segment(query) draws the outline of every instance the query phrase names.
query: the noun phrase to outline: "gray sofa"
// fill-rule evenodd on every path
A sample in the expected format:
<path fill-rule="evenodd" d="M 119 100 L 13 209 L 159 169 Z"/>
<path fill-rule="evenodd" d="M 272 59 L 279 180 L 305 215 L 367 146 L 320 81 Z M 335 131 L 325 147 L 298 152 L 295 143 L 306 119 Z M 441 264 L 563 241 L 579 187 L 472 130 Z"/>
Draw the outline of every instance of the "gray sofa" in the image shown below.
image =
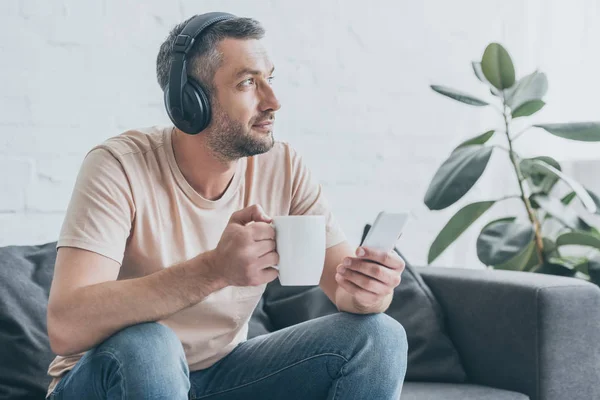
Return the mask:
<path fill-rule="evenodd" d="M 600 400 L 600 294 L 600 289 L 596 286 L 577 279 L 520 272 L 439 268 L 426 267 L 418 270 L 439 301 L 445 313 L 450 336 L 459 353 L 469 380 L 467 384 L 406 383 L 401 400 L 457 399 L 483 399 L 512 400 L 520 399 L 543 400 Z"/>
<path fill-rule="evenodd" d="M 402 396 L 402 400 L 467 400 L 474 399 L 507 400 L 525 399 L 538 400 L 600 400 L 600 344 L 597 338 L 600 331 L 600 288 L 577 279 L 517 272 L 408 266 L 387 313 L 404 324 L 409 342 L 409 366 Z M 54 356 L 49 347 L 46 331 L 45 316 L 48 295 L 56 253 L 55 242 L 32 246 L 11 246 L 0 248 L 0 399 L 42 399 L 48 383 L 46 368 Z M 269 284 L 250 321 L 249 339 L 312 318 L 338 312 L 318 287 L 281 287 L 277 280 Z"/>

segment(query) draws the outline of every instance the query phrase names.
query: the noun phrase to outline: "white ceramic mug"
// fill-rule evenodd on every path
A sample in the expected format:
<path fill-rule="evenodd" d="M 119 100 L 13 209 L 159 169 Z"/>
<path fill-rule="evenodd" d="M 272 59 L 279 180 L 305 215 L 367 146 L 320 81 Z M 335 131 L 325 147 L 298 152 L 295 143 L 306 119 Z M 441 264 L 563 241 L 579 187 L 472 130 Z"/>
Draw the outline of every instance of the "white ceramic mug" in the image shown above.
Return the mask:
<path fill-rule="evenodd" d="M 292 286 L 319 285 L 324 264 L 326 248 L 326 223 L 325 216 L 319 215 L 300 215 L 298 216 L 279 216 L 273 217 L 273 224 L 276 234 L 276 250 L 279 255 L 279 263 L 276 267 L 279 271 L 279 279 L 282 286 Z"/>

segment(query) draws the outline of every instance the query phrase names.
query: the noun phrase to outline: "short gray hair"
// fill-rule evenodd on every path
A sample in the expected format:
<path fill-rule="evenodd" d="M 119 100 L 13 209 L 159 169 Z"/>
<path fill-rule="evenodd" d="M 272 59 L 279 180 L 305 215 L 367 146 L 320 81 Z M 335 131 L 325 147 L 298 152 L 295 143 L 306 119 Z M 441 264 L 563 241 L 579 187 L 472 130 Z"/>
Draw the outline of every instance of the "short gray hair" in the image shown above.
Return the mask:
<path fill-rule="evenodd" d="M 250 18 L 234 18 L 216 23 L 205 30 L 195 42 L 187 57 L 187 73 L 202 86 L 211 98 L 215 89 L 213 80 L 216 72 L 222 62 L 222 55 L 217 48 L 218 43 L 225 38 L 248 39 L 262 39 L 266 31 L 258 21 Z M 186 24 L 196 16 L 193 16 L 174 27 L 160 47 L 157 57 L 157 80 L 164 93 L 168 85 L 169 75 L 172 59 L 172 48 L 177 36 L 181 33 Z"/>

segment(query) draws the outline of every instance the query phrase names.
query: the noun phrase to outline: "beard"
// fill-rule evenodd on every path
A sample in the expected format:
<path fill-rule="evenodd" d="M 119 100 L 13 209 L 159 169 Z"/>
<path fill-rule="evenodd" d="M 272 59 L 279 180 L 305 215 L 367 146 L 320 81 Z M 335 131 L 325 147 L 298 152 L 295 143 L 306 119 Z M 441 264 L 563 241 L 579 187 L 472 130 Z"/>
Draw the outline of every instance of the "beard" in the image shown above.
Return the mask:
<path fill-rule="evenodd" d="M 274 139 L 272 131 L 267 135 L 262 135 L 258 137 L 253 136 L 251 126 L 258 120 L 273 119 L 272 112 L 266 115 L 252 120 L 249 126 L 234 120 L 226 113 L 215 100 L 213 108 L 213 117 L 212 126 L 207 137 L 207 142 L 208 146 L 215 154 L 220 159 L 224 161 L 233 161 L 244 157 L 248 157 L 268 152 L 274 145 Z"/>

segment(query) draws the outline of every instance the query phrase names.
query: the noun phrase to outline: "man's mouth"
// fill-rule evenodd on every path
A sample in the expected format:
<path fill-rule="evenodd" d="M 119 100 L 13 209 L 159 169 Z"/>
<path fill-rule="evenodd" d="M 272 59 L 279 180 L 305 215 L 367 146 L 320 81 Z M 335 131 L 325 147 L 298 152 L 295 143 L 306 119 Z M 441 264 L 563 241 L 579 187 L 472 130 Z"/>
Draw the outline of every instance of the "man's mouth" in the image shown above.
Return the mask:
<path fill-rule="evenodd" d="M 267 120 L 255 124 L 252 126 L 259 127 L 263 127 L 272 126 L 273 124 L 273 120 Z"/>
<path fill-rule="evenodd" d="M 258 130 L 265 132 L 268 132 L 272 130 L 274 120 L 267 120 L 267 121 L 263 121 L 255 124 L 251 126 L 255 129 Z"/>

